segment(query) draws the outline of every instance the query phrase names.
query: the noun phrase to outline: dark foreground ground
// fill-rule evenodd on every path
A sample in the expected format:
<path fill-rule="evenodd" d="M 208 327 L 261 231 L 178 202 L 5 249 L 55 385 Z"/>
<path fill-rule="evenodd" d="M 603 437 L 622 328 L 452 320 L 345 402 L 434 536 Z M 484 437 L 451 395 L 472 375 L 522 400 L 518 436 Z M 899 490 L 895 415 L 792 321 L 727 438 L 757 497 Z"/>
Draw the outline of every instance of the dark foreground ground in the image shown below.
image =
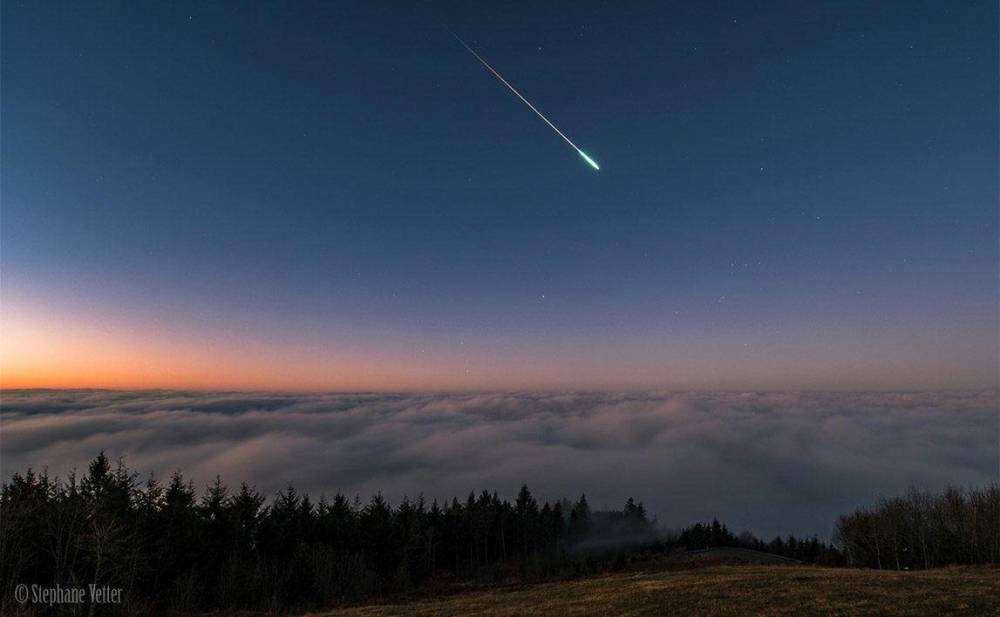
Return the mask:
<path fill-rule="evenodd" d="M 858 615 L 1000 615 L 1000 569 L 961 567 L 918 572 L 898 572 L 792 565 L 715 565 L 690 569 L 624 573 L 586 579 L 487 589 L 400 604 L 366 606 L 311 614 L 315 617 L 452 616 L 598 616 L 709 615 L 729 616 Z"/>

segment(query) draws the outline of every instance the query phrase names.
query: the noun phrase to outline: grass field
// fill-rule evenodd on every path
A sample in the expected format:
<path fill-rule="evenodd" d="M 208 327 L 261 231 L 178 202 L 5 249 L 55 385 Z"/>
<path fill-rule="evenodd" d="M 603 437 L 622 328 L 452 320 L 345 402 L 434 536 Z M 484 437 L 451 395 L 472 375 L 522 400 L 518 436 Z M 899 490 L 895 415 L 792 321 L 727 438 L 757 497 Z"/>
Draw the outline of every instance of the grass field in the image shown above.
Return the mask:
<path fill-rule="evenodd" d="M 898 572 L 826 568 L 796 565 L 715 566 L 697 569 L 619 574 L 593 578 L 479 590 L 405 604 L 375 605 L 311 614 L 326 617 L 453 616 L 547 616 L 752 615 L 781 616 L 804 615 L 1000 615 L 1000 569 L 952 568 L 920 572 Z"/>

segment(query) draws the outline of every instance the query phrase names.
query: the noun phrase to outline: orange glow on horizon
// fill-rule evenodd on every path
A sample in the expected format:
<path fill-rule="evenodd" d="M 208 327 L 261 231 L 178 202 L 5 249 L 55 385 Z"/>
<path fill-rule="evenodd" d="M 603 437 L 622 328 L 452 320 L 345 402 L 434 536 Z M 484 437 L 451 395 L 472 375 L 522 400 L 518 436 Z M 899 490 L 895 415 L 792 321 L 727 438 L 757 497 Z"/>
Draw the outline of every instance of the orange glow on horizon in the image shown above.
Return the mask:
<path fill-rule="evenodd" d="M 349 359 L 335 353 L 303 353 L 254 340 L 213 337 L 173 336 L 168 332 L 144 332 L 121 325 L 96 324 L 53 318 L 50 314 L 41 319 L 5 305 L 0 339 L 0 389 L 39 388 L 184 389 L 285 390 L 358 390 L 427 389 L 428 371 L 405 370 L 403 358 L 378 362 L 353 354 Z M 434 387 L 449 387 L 443 381 Z"/>
<path fill-rule="evenodd" d="M 444 337 L 419 338 L 409 334 L 341 324 L 321 332 L 303 332 L 244 320 L 215 322 L 173 315 L 90 307 L 39 310 L 36 303 L 12 302 L 6 293 L 0 316 L 0 389 L 45 388 L 173 389 L 187 390 L 460 392 L 514 390 L 903 390 L 941 388 L 961 389 L 996 388 L 995 374 L 980 378 L 961 355 L 943 353 L 929 354 L 924 347 L 903 341 L 891 349 L 913 362 L 893 364 L 883 362 L 884 350 L 847 344 L 789 348 L 755 359 L 709 340 L 702 345 L 639 345 L 613 341 L 606 345 L 548 346 L 518 339 L 500 344 L 458 345 Z M 350 332 L 354 338 L 340 337 L 338 332 Z"/>

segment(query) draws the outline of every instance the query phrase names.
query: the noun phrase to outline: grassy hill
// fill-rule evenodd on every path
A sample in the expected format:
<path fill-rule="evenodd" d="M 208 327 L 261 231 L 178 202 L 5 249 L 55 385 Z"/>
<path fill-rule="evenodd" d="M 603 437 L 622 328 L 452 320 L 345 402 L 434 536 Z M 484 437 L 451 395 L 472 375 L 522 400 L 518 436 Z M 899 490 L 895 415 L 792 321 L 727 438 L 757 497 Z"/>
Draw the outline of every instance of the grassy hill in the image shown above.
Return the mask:
<path fill-rule="evenodd" d="M 721 616 L 866 615 L 1000 615 L 1000 569 L 959 567 L 917 572 L 903 572 L 826 568 L 798 565 L 724 565 L 693 569 L 619 574 L 585 579 L 479 590 L 404 604 L 367 606 L 314 614 L 326 617 L 454 616 L 576 616 L 717 615 Z"/>

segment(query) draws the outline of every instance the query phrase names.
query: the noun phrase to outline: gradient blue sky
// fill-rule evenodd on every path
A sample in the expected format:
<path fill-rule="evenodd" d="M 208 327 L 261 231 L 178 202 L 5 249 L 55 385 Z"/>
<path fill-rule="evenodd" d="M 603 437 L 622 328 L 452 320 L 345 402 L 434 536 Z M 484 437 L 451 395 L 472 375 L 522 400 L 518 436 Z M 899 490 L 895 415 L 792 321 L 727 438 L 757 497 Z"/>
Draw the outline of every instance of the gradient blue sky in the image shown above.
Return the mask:
<path fill-rule="evenodd" d="M 2 4 L 2 208 L 0 278 L 4 312 L 0 380 L 4 386 L 144 386 L 339 389 L 620 388 L 818 388 L 822 389 L 996 387 L 998 355 L 998 18 L 996 2 L 828 3 L 492 3 L 297 3 L 291 6 L 10 2 Z M 446 33 L 452 27 L 603 167 L 596 173 Z"/>

